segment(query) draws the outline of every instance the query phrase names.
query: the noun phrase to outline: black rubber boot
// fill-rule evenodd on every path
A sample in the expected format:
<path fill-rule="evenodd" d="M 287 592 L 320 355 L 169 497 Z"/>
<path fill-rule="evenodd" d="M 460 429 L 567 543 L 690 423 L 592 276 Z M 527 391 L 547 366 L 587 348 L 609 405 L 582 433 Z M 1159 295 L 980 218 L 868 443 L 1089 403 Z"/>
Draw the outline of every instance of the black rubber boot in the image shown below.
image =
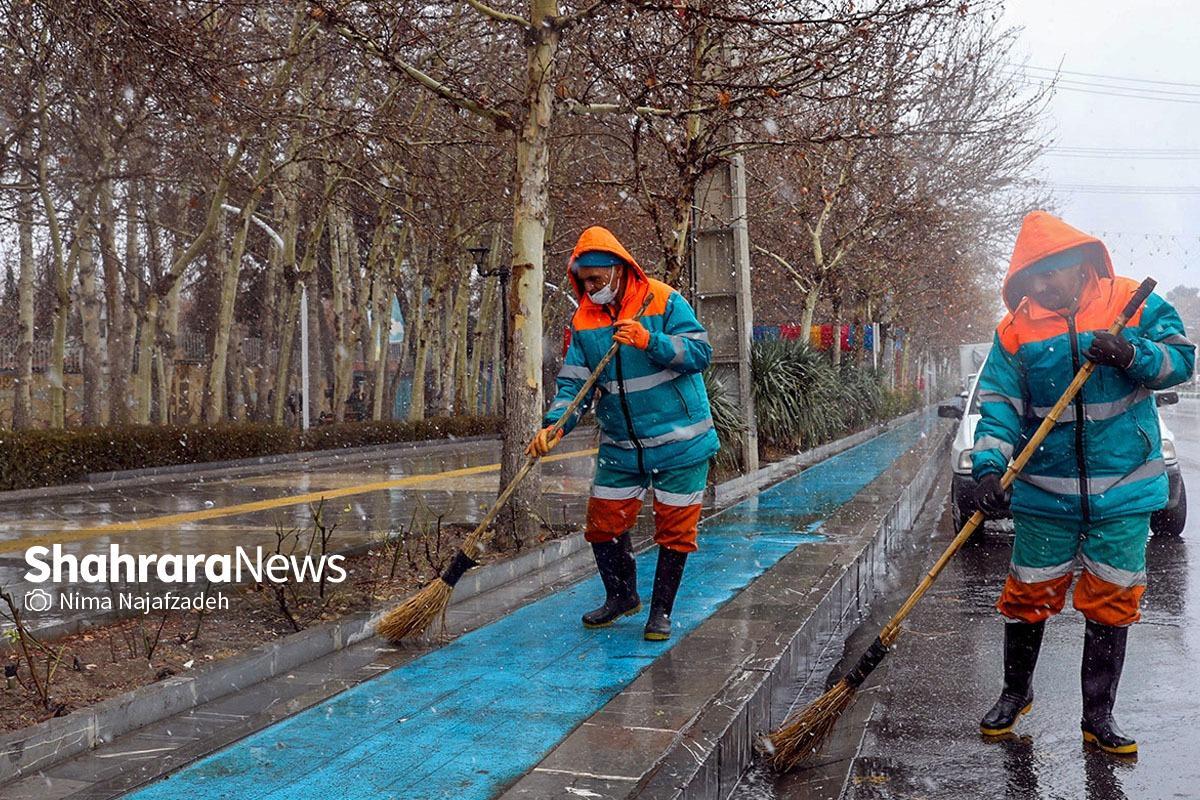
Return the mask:
<path fill-rule="evenodd" d="M 606 601 L 598 608 L 582 615 L 582 624 L 588 628 L 606 627 L 622 616 L 637 613 L 642 608 L 636 585 L 636 563 L 633 556 L 630 536 L 628 532 L 612 542 L 593 543 L 592 547 L 598 570 L 606 591 Z"/>
<path fill-rule="evenodd" d="M 981 720 L 980 731 L 984 736 L 998 736 L 1010 732 L 1019 718 L 1031 709 L 1033 700 L 1032 679 L 1042 641 L 1045 625 L 1044 621 L 1036 623 L 1005 622 L 1004 675 L 1004 688 L 999 699 Z"/>
<path fill-rule="evenodd" d="M 655 641 L 670 639 L 671 627 L 670 616 L 683 573 L 688 553 L 673 550 L 660 546 L 653 587 L 653 592 L 649 617 L 644 629 L 644 639 Z"/>
<path fill-rule="evenodd" d="M 1083 699 L 1083 714 L 1081 725 L 1084 742 L 1094 744 L 1105 752 L 1125 756 L 1135 756 L 1138 750 L 1136 741 L 1123 733 L 1116 725 L 1112 713 L 1125 656 L 1128 628 L 1109 626 L 1087 621 L 1081 671 L 1081 683 Z"/>

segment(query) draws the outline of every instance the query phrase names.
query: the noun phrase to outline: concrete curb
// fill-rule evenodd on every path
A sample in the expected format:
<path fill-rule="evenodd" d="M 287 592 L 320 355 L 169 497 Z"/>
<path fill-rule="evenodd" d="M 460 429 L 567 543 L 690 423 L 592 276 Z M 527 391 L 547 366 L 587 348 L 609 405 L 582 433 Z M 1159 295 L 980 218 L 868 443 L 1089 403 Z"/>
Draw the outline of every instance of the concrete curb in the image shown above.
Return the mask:
<path fill-rule="evenodd" d="M 25 776 L 158 721 L 241 690 L 373 636 L 376 623 L 387 609 L 370 612 L 361 612 L 338 621 L 326 623 L 251 649 L 247 653 L 202 666 L 186 674 L 150 684 L 75 712 L 0 736 L 0 784 Z M 471 570 L 456 584 L 452 606 L 581 553 L 588 546 L 580 532 L 544 544 L 519 556 Z M 715 487 L 716 497 L 728 504 L 796 471 L 856 445 L 911 418 L 911 414 L 826 444 Z"/>

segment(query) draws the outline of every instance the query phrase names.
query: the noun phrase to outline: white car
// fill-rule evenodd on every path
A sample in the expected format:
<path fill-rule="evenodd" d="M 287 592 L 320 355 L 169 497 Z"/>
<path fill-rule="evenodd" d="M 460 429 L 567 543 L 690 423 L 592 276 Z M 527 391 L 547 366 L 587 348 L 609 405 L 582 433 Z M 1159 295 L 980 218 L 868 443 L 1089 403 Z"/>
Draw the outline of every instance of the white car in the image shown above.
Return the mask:
<path fill-rule="evenodd" d="M 954 528 L 959 531 L 976 508 L 974 498 L 976 483 L 972 476 L 972 451 L 976 426 L 980 420 L 979 403 L 977 395 L 978 373 L 969 377 L 966 389 L 958 395 L 959 403 L 939 405 L 939 416 L 961 420 L 951 446 L 953 475 L 951 489 L 951 505 Z M 1162 438 L 1162 452 L 1169 481 L 1169 499 L 1166 507 L 1151 515 L 1151 529 L 1154 533 L 1177 536 L 1182 533 L 1186 520 L 1186 493 L 1178 460 L 1174 435 L 1159 414 L 1159 421 Z M 1156 406 L 1171 405 L 1180 401 L 1176 391 L 1156 392 Z M 1009 517 L 1009 512 L 996 516 L 989 516 L 989 519 Z"/>

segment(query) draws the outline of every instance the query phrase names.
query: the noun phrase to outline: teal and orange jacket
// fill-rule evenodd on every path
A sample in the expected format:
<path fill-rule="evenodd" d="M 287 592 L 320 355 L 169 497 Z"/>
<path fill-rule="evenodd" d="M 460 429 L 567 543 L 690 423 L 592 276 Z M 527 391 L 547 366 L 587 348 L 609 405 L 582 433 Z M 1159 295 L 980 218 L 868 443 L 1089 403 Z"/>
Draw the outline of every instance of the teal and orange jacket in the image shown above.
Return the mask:
<path fill-rule="evenodd" d="M 632 473 L 663 471 L 696 464 L 712 458 L 719 446 L 701 373 L 710 363 L 712 350 L 707 335 L 687 301 L 667 284 L 650 278 L 609 230 L 595 225 L 582 233 L 572 255 L 572 261 L 585 251 L 603 251 L 618 256 L 626 265 L 626 282 L 619 313 L 591 302 L 572 272 L 571 276 L 580 304 L 573 318 L 571 341 L 557 379 L 557 393 L 543 420 L 546 426 L 557 421 L 612 344 L 615 319 L 635 317 L 649 292 L 654 296 L 639 321 L 651 332 L 647 350 L 622 345 L 597 381 L 599 399 L 595 411 L 601 433 L 598 463 L 606 469 Z M 564 424 L 564 433 L 569 432 L 589 406 L 592 398 Z"/>
<path fill-rule="evenodd" d="M 982 417 L 976 429 L 972 455 L 974 478 L 1004 471 L 1011 457 L 1023 447 L 1083 364 L 1095 332 L 1108 329 L 1136 290 L 1138 281 L 1116 276 L 1104 244 L 1045 212 L 1036 210 L 1024 218 L 1003 288 L 1003 298 L 1010 311 L 997 328 L 993 347 L 980 376 L 978 390 Z M 1153 390 L 1164 389 L 1188 379 L 1193 374 L 1195 351 L 1174 308 L 1159 295 L 1151 295 L 1121 334 L 1134 346 L 1135 358 L 1127 369 L 1099 366 L 1026 465 L 1013 489 L 1012 508 L 1015 513 L 1095 521 L 1163 508 L 1169 497 Z M 1078 248 L 1090 269 L 1075 311 L 1046 309 L 1022 293 L 1020 274 L 1041 260 Z"/>

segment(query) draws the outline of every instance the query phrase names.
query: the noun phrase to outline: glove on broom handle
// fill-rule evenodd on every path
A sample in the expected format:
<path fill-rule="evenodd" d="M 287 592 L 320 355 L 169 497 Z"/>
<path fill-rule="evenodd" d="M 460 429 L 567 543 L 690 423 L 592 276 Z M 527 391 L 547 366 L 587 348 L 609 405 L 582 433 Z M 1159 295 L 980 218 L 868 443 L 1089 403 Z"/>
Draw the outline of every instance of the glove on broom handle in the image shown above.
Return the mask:
<path fill-rule="evenodd" d="M 890 646 L 898 636 L 903 621 L 932 584 L 944 567 L 963 544 L 983 522 L 983 512 L 976 510 L 922 581 L 883 629 L 877 642 L 885 648 Z M 1095 363 L 1086 361 L 1026 445 L 1009 466 L 1001 479 L 1002 487 L 1009 488 L 1026 464 L 1057 422 L 1063 412 L 1095 369 Z M 1118 335 L 1153 291 L 1157 281 L 1147 277 L 1140 285 L 1117 318 L 1107 331 Z"/>

